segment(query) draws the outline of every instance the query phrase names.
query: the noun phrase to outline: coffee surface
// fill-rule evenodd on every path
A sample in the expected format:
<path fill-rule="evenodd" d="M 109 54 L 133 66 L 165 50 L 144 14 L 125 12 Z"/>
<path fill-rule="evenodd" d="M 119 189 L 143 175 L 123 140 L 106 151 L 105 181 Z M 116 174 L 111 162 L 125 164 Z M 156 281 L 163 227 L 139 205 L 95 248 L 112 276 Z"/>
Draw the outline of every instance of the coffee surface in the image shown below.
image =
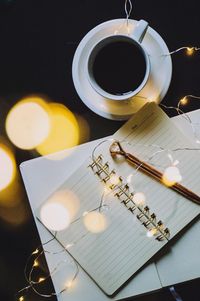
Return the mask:
<path fill-rule="evenodd" d="M 123 95 L 131 92 L 137 89 L 142 82 L 145 76 L 146 70 L 146 63 L 144 55 L 140 48 L 136 45 L 130 42 L 126 41 L 114 41 L 100 49 L 96 56 L 94 60 L 93 69 L 93 75 L 95 80 L 100 87 L 105 91 L 111 94 L 116 95 Z"/>

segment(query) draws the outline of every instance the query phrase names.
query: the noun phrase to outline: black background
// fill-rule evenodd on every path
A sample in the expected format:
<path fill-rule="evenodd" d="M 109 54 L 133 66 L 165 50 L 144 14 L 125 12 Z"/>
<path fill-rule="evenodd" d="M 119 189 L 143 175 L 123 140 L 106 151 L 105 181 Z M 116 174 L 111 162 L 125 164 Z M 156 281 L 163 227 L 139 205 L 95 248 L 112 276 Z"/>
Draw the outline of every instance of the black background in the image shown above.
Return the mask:
<path fill-rule="evenodd" d="M 0 135 L 6 137 L 4 126 L 5 117 L 8 111 L 16 101 L 30 94 L 42 94 L 53 100 L 64 104 L 75 113 L 80 114 L 86 118 L 91 128 L 90 140 L 112 134 L 122 123 L 104 119 L 93 113 L 81 102 L 74 89 L 71 74 L 71 65 L 73 56 L 78 43 L 89 30 L 100 23 L 107 20 L 124 17 L 124 0 L 74 0 L 70 1 L 64 0 L 18 0 L 12 1 L 0 0 Z M 200 33 L 199 0 L 170 0 L 166 1 L 154 0 L 133 0 L 132 18 L 137 19 L 143 18 L 149 22 L 150 26 L 160 33 L 166 42 L 170 50 L 186 45 L 191 46 L 200 46 Z M 20 227 L 12 227 L 0 219 L 0 300 L 14 300 L 14 293 L 26 284 L 23 275 L 23 268 L 28 256 L 40 242 L 27 200 L 27 212 L 30 216 L 26 224 Z M 200 53 L 188 58 L 183 52 L 173 56 L 173 73 L 172 82 L 168 93 L 163 102 L 168 105 L 176 105 L 178 99 L 188 94 L 200 95 Z M 191 301 L 200 300 L 200 279 L 176 286 L 184 301 Z M 166 288 L 160 292 L 147 296 L 134 299 L 136 300 L 174 300 L 168 291 Z M 14 149 L 18 165 L 25 160 L 32 158 L 37 155 L 30 152 Z M 185 108 L 189 111 L 199 107 L 198 102 L 192 102 Z M 44 300 L 30 292 L 25 300 Z M 51 282 L 47 288 L 51 291 Z M 171 117 L 174 112 L 168 112 Z"/>

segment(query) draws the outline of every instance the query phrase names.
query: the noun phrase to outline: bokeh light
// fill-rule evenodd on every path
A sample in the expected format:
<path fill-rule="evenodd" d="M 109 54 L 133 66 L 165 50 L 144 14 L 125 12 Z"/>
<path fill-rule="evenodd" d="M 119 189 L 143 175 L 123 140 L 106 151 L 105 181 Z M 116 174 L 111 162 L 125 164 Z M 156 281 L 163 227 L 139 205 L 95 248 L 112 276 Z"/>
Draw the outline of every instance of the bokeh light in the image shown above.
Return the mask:
<path fill-rule="evenodd" d="M 50 230 L 55 231 L 61 231 L 68 227 L 68 226 L 70 222 L 69 214 L 67 210 L 62 204 L 56 203 L 48 203 L 44 205 L 43 205 L 40 212 L 40 215 L 42 223 Z"/>
<path fill-rule="evenodd" d="M 61 231 L 67 228 L 72 220 L 75 216 L 79 209 L 79 201 L 77 197 L 70 191 L 66 190 L 59 190 L 61 191 L 57 191 L 49 197 L 47 201 L 41 208 L 40 212 L 40 216 L 41 220 L 46 227 L 51 230 L 56 231 Z"/>
<path fill-rule="evenodd" d="M 0 191 L 4 190 L 5 188 L 11 184 L 16 174 L 16 165 L 14 157 L 11 151 L 5 145 L 1 144 L 0 145 Z"/>
<path fill-rule="evenodd" d="M 79 143 L 79 129 L 77 121 L 72 112 L 65 107 L 64 105 L 56 103 L 50 103 L 49 107 L 51 111 L 51 129 L 48 135 L 44 141 L 36 148 L 38 152 L 42 155 L 46 155 L 66 149 L 75 146 Z"/>
<path fill-rule="evenodd" d="M 171 167 L 166 168 L 166 170 L 165 170 L 163 175 L 162 180 L 165 185 L 169 187 L 172 186 L 177 183 L 181 182 L 182 178 L 182 177 L 178 168 L 179 167 L 173 166 L 169 166 Z"/>
<path fill-rule="evenodd" d="M 105 231 L 108 225 L 107 220 L 105 215 L 99 212 L 93 211 L 84 215 L 83 219 L 84 225 L 89 232 L 95 233 L 99 233 Z"/>
<path fill-rule="evenodd" d="M 44 141 L 44 140 L 48 135 L 51 127 L 50 120 L 50 116 L 48 106 L 45 101 L 41 98 L 32 96 L 34 97 L 29 97 L 22 100 L 17 103 L 10 111 L 7 116 L 6 121 L 6 131 L 9 138 L 12 142 L 16 146 L 21 149 L 28 150 L 33 149 Z"/>

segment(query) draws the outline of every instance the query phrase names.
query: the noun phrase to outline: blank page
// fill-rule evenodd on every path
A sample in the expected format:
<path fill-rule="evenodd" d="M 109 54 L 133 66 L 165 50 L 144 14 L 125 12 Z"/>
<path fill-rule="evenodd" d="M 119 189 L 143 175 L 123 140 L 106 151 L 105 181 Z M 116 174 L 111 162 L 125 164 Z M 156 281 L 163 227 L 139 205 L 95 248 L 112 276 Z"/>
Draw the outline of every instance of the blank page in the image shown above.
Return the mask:
<path fill-rule="evenodd" d="M 127 209 L 133 205 L 129 203 L 122 203 L 123 197 L 131 192 L 143 192 L 146 197 L 146 204 L 150 209 L 150 214 L 155 213 L 158 220 L 161 220 L 170 231 L 170 239 L 175 235 L 195 217 L 200 213 L 200 207 L 171 190 L 140 171 L 136 173 L 134 167 L 122 160 L 115 162 L 109 154 L 110 140 L 96 150 L 95 156 L 103 155 L 102 162 L 109 162 L 110 171 L 115 170 L 116 174 L 122 176 L 123 180 L 122 184 L 117 184 L 123 189 L 128 177 L 132 179 L 126 194 L 122 194 L 122 199 L 114 195 L 120 190 L 116 187 L 104 200 L 107 207 L 103 211 L 108 226 L 103 232 L 96 234 L 87 231 L 83 223 L 83 217 L 76 221 L 86 210 L 87 212 L 99 207 L 105 185 L 95 173 L 95 168 L 87 167 L 93 162 L 90 157 L 58 190 L 65 190 L 72 191 L 80 203 L 79 211 L 74 218 L 74 222 L 65 230 L 58 232 L 57 237 L 58 241 L 64 246 L 76 242 L 69 250 L 70 253 L 106 294 L 112 295 L 156 253 L 167 243 L 168 239 L 161 241 L 156 240 L 156 236 L 149 237 L 147 229 L 137 217 L 138 209 L 133 212 Z M 121 140 L 124 148 L 145 160 L 155 152 L 155 144 L 170 149 L 181 147 L 187 147 L 188 143 L 178 131 L 169 119 L 155 103 L 147 105 L 139 112 L 114 135 L 114 139 Z M 186 152 L 177 152 L 172 155 L 177 156 L 180 162 L 180 169 L 183 175 L 183 183 L 198 193 L 200 189 L 197 184 L 197 174 L 200 166 L 197 154 Z M 154 157 L 152 163 L 159 165 L 159 169 L 163 170 L 169 163 L 165 152 Z M 40 219 L 40 210 L 37 215 Z"/>

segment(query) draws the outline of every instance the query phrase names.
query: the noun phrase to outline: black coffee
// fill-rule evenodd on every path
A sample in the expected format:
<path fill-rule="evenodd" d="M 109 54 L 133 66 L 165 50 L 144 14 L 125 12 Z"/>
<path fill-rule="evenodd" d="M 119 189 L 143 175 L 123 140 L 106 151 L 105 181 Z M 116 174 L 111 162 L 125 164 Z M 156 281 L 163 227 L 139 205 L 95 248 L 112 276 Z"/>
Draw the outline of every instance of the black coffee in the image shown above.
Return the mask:
<path fill-rule="evenodd" d="M 100 87 L 105 91 L 111 94 L 116 95 L 123 95 L 131 92 L 138 88 L 138 87 L 142 82 L 145 76 L 146 70 L 146 63 L 144 55 L 141 50 L 138 46 L 130 42 L 126 41 L 114 41 L 109 44 L 104 46 L 97 54 L 94 60 L 92 72 L 95 80 Z"/>

